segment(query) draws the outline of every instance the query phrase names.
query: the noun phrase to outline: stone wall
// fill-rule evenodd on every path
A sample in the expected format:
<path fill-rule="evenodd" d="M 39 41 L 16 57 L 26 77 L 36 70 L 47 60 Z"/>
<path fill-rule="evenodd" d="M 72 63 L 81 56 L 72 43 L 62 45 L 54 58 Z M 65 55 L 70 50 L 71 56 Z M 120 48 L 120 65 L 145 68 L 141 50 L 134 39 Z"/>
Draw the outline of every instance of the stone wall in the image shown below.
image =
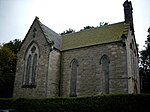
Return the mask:
<path fill-rule="evenodd" d="M 132 31 L 130 29 L 126 40 L 127 58 L 128 56 L 127 61 L 127 67 L 128 77 L 130 77 L 130 79 L 128 81 L 128 93 L 140 93 L 140 86 L 139 75 L 138 60 L 138 53 L 137 49 L 136 42 L 134 35 L 132 35 Z"/>
<path fill-rule="evenodd" d="M 13 96 L 16 97 L 27 97 L 38 98 L 42 98 L 46 96 L 46 77 L 48 73 L 48 60 L 50 49 L 50 48 L 41 30 L 37 21 L 34 21 L 34 22 L 26 36 L 24 40 L 20 50 L 17 56 L 18 62 L 17 60 L 16 75 L 14 88 L 14 92 Z M 26 52 L 28 48 L 28 46 L 32 45 L 32 43 L 36 43 L 39 49 L 39 55 L 37 71 L 37 76 L 36 83 L 37 81 L 36 88 L 22 88 L 23 84 L 23 78 L 25 67 L 25 58 Z M 36 29 L 36 34 L 34 38 L 33 36 L 33 31 L 35 27 Z"/>
<path fill-rule="evenodd" d="M 78 66 L 77 85 L 77 96 L 97 95 L 98 94 L 105 94 L 104 89 L 105 85 L 104 84 L 104 74 L 102 70 L 102 65 L 100 64 L 100 60 L 103 55 L 107 55 L 108 56 L 110 61 L 109 66 L 109 93 L 126 93 L 128 92 L 127 83 L 128 79 L 127 76 L 126 49 L 123 45 L 122 42 L 114 42 L 116 43 L 111 43 L 86 47 L 70 50 L 64 51 L 62 52 L 61 67 L 61 96 L 69 96 L 70 92 L 71 67 L 70 65 L 72 60 L 75 59 L 78 61 Z"/>
<path fill-rule="evenodd" d="M 54 50 L 50 52 L 49 56 L 49 60 L 48 75 L 46 83 L 47 81 L 47 96 L 45 97 L 58 97 L 59 93 L 59 85 L 60 71 L 60 51 L 56 50 Z"/>

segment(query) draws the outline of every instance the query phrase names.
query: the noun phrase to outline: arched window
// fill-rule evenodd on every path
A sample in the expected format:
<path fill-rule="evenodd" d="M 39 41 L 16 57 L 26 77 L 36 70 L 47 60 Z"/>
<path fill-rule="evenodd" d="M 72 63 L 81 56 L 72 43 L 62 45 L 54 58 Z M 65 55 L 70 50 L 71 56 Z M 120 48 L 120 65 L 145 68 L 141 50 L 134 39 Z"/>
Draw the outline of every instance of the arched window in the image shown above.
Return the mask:
<path fill-rule="evenodd" d="M 31 68 L 31 55 L 29 55 L 27 59 L 26 74 L 25 81 L 25 85 L 28 85 L 29 83 L 29 79 Z"/>
<path fill-rule="evenodd" d="M 78 66 L 78 62 L 75 58 L 71 63 L 71 75 L 70 88 L 70 96 L 74 97 L 78 95 L 76 93 L 77 85 L 77 72 Z"/>
<path fill-rule="evenodd" d="M 110 64 L 109 59 L 107 55 L 103 55 L 101 58 L 100 62 L 102 66 L 102 70 L 104 75 L 104 88 L 105 86 L 104 91 L 106 94 L 109 94 L 109 62 Z"/>
<path fill-rule="evenodd" d="M 32 71 L 32 76 L 31 80 L 33 81 L 31 81 L 32 85 L 35 85 L 35 80 L 36 74 L 37 62 L 37 54 L 35 54 L 33 58 L 33 62 Z"/>
<path fill-rule="evenodd" d="M 38 62 L 39 52 L 38 47 L 35 43 L 31 43 L 33 44 L 29 46 L 28 51 L 27 49 L 25 56 L 26 54 L 25 59 L 25 69 L 23 81 L 23 86 L 21 87 L 29 87 L 31 88 L 36 87 L 36 83 L 37 71 Z"/>

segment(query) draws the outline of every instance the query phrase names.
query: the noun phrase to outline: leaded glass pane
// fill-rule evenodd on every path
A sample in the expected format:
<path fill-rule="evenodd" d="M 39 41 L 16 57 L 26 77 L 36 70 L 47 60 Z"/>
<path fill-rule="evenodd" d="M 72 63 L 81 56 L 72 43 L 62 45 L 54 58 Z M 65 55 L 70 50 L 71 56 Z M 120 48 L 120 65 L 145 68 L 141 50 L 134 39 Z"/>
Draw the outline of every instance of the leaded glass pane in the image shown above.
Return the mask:
<path fill-rule="evenodd" d="M 29 55 L 27 59 L 26 74 L 25 81 L 25 85 L 28 85 L 29 84 L 29 80 L 31 67 L 31 55 Z"/>
<path fill-rule="evenodd" d="M 107 56 L 105 55 L 104 55 L 101 60 L 103 73 L 104 73 L 104 81 L 105 89 L 105 93 L 108 94 L 109 92 L 109 60 Z"/>
<path fill-rule="evenodd" d="M 31 79 L 32 77 L 31 81 L 32 85 L 35 85 L 35 80 L 36 74 L 37 62 L 37 54 L 35 54 L 33 58 L 33 62 L 32 71 L 32 75 Z"/>
<path fill-rule="evenodd" d="M 71 71 L 71 79 L 70 92 L 70 96 L 76 96 L 76 89 L 77 75 L 77 64 L 78 66 L 77 61 L 74 60 L 72 63 L 72 64 L 71 68 L 72 66 Z"/>

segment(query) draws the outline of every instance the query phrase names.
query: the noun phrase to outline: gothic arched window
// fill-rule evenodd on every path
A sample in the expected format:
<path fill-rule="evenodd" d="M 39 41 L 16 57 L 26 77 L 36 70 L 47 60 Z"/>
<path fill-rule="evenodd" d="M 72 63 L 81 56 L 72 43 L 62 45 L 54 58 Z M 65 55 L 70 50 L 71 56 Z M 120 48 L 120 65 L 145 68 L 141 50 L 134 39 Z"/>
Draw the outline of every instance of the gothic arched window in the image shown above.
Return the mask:
<path fill-rule="evenodd" d="M 26 71 L 25 84 L 26 85 L 30 84 L 29 83 L 29 79 L 31 68 L 31 55 L 29 55 L 27 59 Z"/>
<path fill-rule="evenodd" d="M 78 66 L 78 62 L 75 58 L 73 61 L 72 59 L 71 66 L 71 74 L 70 87 L 70 96 L 74 97 L 78 95 L 76 94 L 77 84 L 77 72 Z"/>
<path fill-rule="evenodd" d="M 28 49 L 26 52 L 25 61 L 25 69 L 23 81 L 23 87 L 29 87 L 33 88 L 31 87 L 36 87 L 36 83 L 37 71 L 38 60 L 39 54 L 38 46 L 34 43 L 32 43 L 32 44 Z"/>
<path fill-rule="evenodd" d="M 34 54 L 33 60 L 32 71 L 32 76 L 31 80 L 33 81 L 31 81 L 32 85 L 35 85 L 35 80 L 36 74 L 37 62 L 37 54 Z"/>
<path fill-rule="evenodd" d="M 109 94 L 109 63 L 110 63 L 109 59 L 107 55 L 103 55 L 101 58 L 100 62 L 102 66 L 102 70 L 104 75 L 104 88 L 105 86 L 104 91 L 106 94 Z"/>

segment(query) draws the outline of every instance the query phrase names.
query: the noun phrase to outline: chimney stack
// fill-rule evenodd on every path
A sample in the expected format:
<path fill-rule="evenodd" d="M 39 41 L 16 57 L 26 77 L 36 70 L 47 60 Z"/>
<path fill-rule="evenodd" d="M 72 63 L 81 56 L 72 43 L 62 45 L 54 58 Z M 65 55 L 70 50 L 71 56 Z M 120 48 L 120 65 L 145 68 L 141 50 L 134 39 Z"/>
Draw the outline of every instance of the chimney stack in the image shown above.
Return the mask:
<path fill-rule="evenodd" d="M 132 10 L 133 10 L 131 1 L 126 0 L 123 5 L 124 7 L 124 14 L 125 22 L 131 24 L 129 25 L 133 26 L 133 21 Z"/>

